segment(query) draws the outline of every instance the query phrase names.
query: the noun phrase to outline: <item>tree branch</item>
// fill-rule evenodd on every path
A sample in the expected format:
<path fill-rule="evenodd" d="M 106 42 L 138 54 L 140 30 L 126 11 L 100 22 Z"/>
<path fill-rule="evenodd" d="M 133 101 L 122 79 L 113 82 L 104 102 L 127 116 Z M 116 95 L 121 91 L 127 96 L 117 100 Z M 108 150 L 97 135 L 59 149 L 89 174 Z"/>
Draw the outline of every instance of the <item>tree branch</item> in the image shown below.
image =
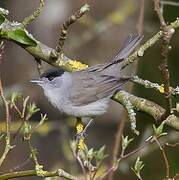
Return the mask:
<path fill-rule="evenodd" d="M 67 31 L 70 25 L 74 23 L 86 13 L 89 9 L 89 6 L 90 5 L 86 4 L 79 9 L 81 10 L 79 10 L 69 17 L 63 24 L 61 28 L 60 33 L 59 40 L 57 48 L 56 48 L 58 52 L 61 52 L 62 50 L 62 48 L 67 37 Z"/>
<path fill-rule="evenodd" d="M 44 4 L 44 0 L 40 0 L 40 4 L 36 11 L 34 13 L 28 17 L 26 17 L 22 23 L 22 24 L 24 28 L 32 21 L 39 15 L 43 8 Z"/>
<path fill-rule="evenodd" d="M 63 53 L 59 53 L 54 49 L 47 46 L 38 41 L 31 35 L 30 37 L 35 41 L 37 45 L 35 46 L 22 44 L 14 40 L 7 35 L 8 33 L 20 28 L 17 24 L 17 28 L 10 22 L 6 19 L 4 23 L 0 26 L 1 33 L 0 36 L 2 39 L 6 39 L 12 41 L 23 48 L 33 56 L 38 59 L 40 59 L 54 66 L 60 67 L 68 71 L 74 71 L 77 69 L 74 69 L 71 62 L 72 60 L 64 55 Z M 151 115 L 156 119 L 161 119 L 162 116 L 164 112 L 165 112 L 163 108 L 156 104 L 150 101 L 131 95 L 130 99 L 132 99 L 133 106 L 137 107 L 138 109 L 147 113 Z M 156 43 L 159 39 L 163 37 L 164 31 L 160 31 L 149 40 L 130 56 L 125 60 L 123 65 L 122 68 L 124 68 L 129 64 L 133 62 L 138 56 L 142 56 L 147 49 Z M 178 130 L 179 129 L 178 118 L 179 117 L 173 116 L 172 115 L 167 118 L 167 124 L 174 128 Z M 179 27 L 179 19 L 178 19 L 172 23 L 166 28 L 170 29 L 175 29 Z M 121 96 L 123 96 L 123 93 L 119 92 L 114 96 L 113 95 L 113 100 L 120 102 L 121 100 Z M 145 106 L 141 105 L 144 103 Z M 176 120 L 176 122 L 173 121 Z"/>
<path fill-rule="evenodd" d="M 1 76 L 0 79 L 0 94 L 3 102 L 5 106 L 6 114 L 6 143 L 4 151 L 1 157 L 0 158 L 0 166 L 1 166 L 6 157 L 8 153 L 8 152 L 14 147 L 10 145 L 10 125 L 9 110 L 9 104 L 4 95 L 3 89 L 2 87 Z"/>
<path fill-rule="evenodd" d="M 161 55 L 162 55 L 161 65 L 159 66 L 163 80 L 164 85 L 164 89 L 165 93 L 164 93 L 167 106 L 166 110 L 166 114 L 164 118 L 171 114 L 172 114 L 172 103 L 170 95 L 171 95 L 170 90 L 169 72 L 168 67 L 168 60 L 169 44 L 173 34 L 174 34 L 175 30 L 171 28 L 171 29 L 168 28 L 163 16 L 160 9 L 158 0 L 154 0 L 155 10 L 157 13 L 158 17 L 160 21 L 161 27 L 163 31 L 162 51 Z"/>
<path fill-rule="evenodd" d="M 135 96 L 124 91 L 118 91 L 112 98 L 113 100 L 118 102 L 124 105 L 125 102 L 123 101 L 125 96 L 128 96 L 128 98 L 133 106 L 140 111 L 142 111 L 152 116 L 156 121 L 160 121 L 163 117 L 166 111 L 166 110 L 157 104 L 151 101 L 147 100 L 146 99 Z M 179 131 L 179 119 L 178 117 L 174 115 L 169 115 L 165 120 L 165 124 L 169 125 L 170 127 L 174 128 L 174 129 Z"/>
<path fill-rule="evenodd" d="M 60 67 L 68 71 L 75 71 L 75 70 L 69 62 L 72 61 L 71 59 L 66 56 L 61 52 L 62 53 L 59 53 L 54 49 L 47 46 L 37 40 L 33 37 L 31 37 L 36 43 L 37 44 L 36 46 L 26 45 L 13 40 L 7 35 L 8 33 L 20 28 L 20 26 L 19 25 L 15 26 L 14 25 L 12 26 L 13 23 L 9 21 L 6 18 L 6 20 L 0 27 L 1 32 L 0 37 L 2 39 L 4 39 L 12 41 L 23 48 L 34 57 L 38 59 L 40 59 L 53 66 Z M 139 56 L 143 56 L 144 52 L 150 47 L 154 45 L 163 35 L 163 31 L 160 31 L 155 35 L 143 45 L 140 47 L 138 51 L 136 51 L 125 60 L 123 64 L 122 69 L 124 68 L 131 63 L 133 63 L 135 59 Z M 168 26 L 169 30 L 170 29 L 174 28 L 175 29 L 179 27 L 179 18 Z"/>
<path fill-rule="evenodd" d="M 156 34 L 143 45 L 137 50 L 139 51 L 136 51 L 131 55 L 127 58 L 125 60 L 121 68 L 122 69 L 123 69 L 128 65 L 131 63 L 133 63 L 136 59 L 138 57 L 143 56 L 144 52 L 150 47 L 152 46 L 159 40 L 163 37 L 164 33 L 162 30 L 160 31 Z M 179 26 L 179 19 L 177 19 L 168 26 L 166 27 L 170 30 L 173 29 L 177 29 Z"/>
<path fill-rule="evenodd" d="M 29 170 L 25 171 L 18 172 L 8 173 L 0 176 L 0 179 L 3 180 L 11 179 L 20 177 L 33 176 L 37 176 L 36 170 Z M 61 169 L 59 169 L 53 172 L 45 172 L 47 173 L 43 176 L 46 177 L 54 177 L 56 176 L 65 178 L 69 180 L 79 180 L 81 179 L 71 175 L 65 171 Z"/>

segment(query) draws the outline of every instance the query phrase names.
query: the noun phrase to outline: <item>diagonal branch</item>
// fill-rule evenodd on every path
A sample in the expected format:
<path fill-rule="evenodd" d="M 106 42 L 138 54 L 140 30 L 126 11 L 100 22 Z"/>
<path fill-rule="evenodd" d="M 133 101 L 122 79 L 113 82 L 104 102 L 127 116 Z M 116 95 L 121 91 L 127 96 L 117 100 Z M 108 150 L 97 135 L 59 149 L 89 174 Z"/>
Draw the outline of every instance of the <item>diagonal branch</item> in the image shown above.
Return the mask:
<path fill-rule="evenodd" d="M 28 17 L 26 17 L 22 23 L 22 24 L 24 28 L 29 24 L 30 24 L 31 20 L 32 21 L 39 15 L 43 8 L 44 4 L 44 0 L 40 0 L 40 4 L 36 11 L 31 15 Z"/>
<path fill-rule="evenodd" d="M 59 40 L 57 48 L 56 48 L 58 52 L 61 52 L 62 50 L 62 48 L 67 37 L 67 33 L 68 33 L 67 31 L 70 25 L 74 23 L 86 13 L 89 9 L 89 5 L 87 4 L 85 4 L 85 5 L 81 7 L 81 9 L 76 12 L 67 19 L 63 24 L 61 28 L 60 33 Z"/>
<path fill-rule="evenodd" d="M 161 30 L 150 39 L 137 50 L 139 51 L 136 51 L 131 55 L 127 58 L 125 60 L 121 68 L 122 69 L 123 69 L 127 66 L 135 61 L 137 57 L 143 56 L 145 51 L 149 48 L 153 46 L 156 42 L 162 38 L 164 34 L 164 32 L 165 31 Z M 173 31 L 173 30 L 178 28 L 179 26 L 179 19 L 177 19 L 168 26 L 167 27 L 168 29 Z"/>

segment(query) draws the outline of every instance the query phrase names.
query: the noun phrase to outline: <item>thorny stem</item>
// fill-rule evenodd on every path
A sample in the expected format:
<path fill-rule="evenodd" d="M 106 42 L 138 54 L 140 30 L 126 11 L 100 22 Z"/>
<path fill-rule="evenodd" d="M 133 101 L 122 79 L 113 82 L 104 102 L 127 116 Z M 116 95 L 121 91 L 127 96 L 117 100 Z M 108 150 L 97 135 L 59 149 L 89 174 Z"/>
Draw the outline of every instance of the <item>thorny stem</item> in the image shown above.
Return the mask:
<path fill-rule="evenodd" d="M 43 8 L 44 4 L 44 0 L 40 0 L 40 4 L 36 11 L 31 15 L 28 17 L 26 17 L 22 23 L 23 27 L 25 27 L 39 15 Z"/>
<path fill-rule="evenodd" d="M 0 166 L 1 166 L 6 157 L 8 153 L 8 152 L 14 147 L 10 145 L 10 124 L 9 109 L 9 104 L 4 95 L 3 89 L 2 87 L 1 76 L 0 78 L 0 94 L 3 102 L 5 106 L 6 112 L 6 143 L 4 151 L 0 159 Z"/>
<path fill-rule="evenodd" d="M 155 10 L 157 13 L 158 17 L 160 21 L 161 27 L 163 31 L 162 51 L 161 56 L 162 54 L 162 60 L 161 64 L 159 68 L 160 68 L 164 84 L 165 98 L 167 106 L 166 113 L 164 119 L 169 115 L 172 114 L 172 104 L 170 94 L 170 84 L 169 77 L 168 64 L 168 60 L 169 44 L 172 36 L 174 32 L 174 29 L 169 29 L 166 24 L 162 14 L 160 10 L 159 4 L 158 0 L 154 0 Z"/>

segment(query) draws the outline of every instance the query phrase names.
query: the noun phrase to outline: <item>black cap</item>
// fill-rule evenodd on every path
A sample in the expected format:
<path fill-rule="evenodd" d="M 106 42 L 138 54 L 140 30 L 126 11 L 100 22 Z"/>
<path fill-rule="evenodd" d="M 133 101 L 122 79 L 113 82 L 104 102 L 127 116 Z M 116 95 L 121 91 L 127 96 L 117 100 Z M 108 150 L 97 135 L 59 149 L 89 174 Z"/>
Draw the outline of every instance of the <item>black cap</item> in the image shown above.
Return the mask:
<path fill-rule="evenodd" d="M 39 77 L 42 78 L 44 77 L 47 78 L 51 81 L 52 80 L 56 77 L 61 76 L 65 71 L 63 69 L 59 68 L 52 68 L 47 70 Z"/>

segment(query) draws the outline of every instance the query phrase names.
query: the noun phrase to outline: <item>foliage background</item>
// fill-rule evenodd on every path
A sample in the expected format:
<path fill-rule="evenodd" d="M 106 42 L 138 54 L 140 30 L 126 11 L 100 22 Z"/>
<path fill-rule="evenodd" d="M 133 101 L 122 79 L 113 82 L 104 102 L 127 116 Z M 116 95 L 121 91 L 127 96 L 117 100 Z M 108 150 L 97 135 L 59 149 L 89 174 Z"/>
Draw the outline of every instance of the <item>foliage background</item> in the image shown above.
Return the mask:
<path fill-rule="evenodd" d="M 109 1 L 105 0 L 89 0 L 84 2 L 83 0 L 47 0 L 44 9 L 37 19 L 28 26 L 28 30 L 40 41 L 52 47 L 56 46 L 58 42 L 58 35 L 60 27 L 64 21 L 77 9 L 86 2 L 90 5 L 90 12 L 79 21 L 70 27 L 69 36 L 64 48 L 65 53 L 70 57 L 91 65 L 111 60 L 115 55 L 119 48 L 122 42 L 128 34 L 135 34 L 137 21 L 139 14 L 139 1 L 135 0 L 118 1 L 112 0 Z M 21 92 L 24 97 L 29 96 L 37 105 L 41 109 L 41 113 L 47 113 L 49 119 L 37 134 L 36 132 L 32 138 L 33 145 L 37 148 L 39 161 L 47 169 L 63 168 L 75 174 L 79 171 L 78 167 L 70 153 L 68 145 L 69 140 L 73 138 L 75 134 L 74 129 L 75 122 L 73 117 L 62 115 L 52 106 L 44 96 L 40 88 L 29 83 L 31 79 L 38 78 L 38 73 L 36 69 L 36 64 L 31 56 L 21 48 L 15 45 L 11 42 L 6 42 L 4 56 L 0 66 L 0 70 L 2 75 L 5 91 L 8 93 L 10 89 Z M 98 148 L 105 144 L 106 146 L 106 153 L 110 155 L 105 161 L 105 165 L 109 164 L 116 133 L 122 114 L 123 107 L 117 103 L 111 101 L 111 105 L 107 113 L 95 119 L 95 123 L 89 130 L 86 142 L 89 147 Z M 152 179 L 160 179 L 165 176 L 165 164 L 161 153 L 157 145 L 152 145 L 137 154 L 142 157 L 145 164 L 142 175 L 145 180 Z M 139 61 L 138 76 L 153 82 L 162 82 L 158 67 L 161 58 L 160 53 L 161 47 L 159 42 L 149 49 Z M 27 16 L 32 13 L 39 3 L 37 0 L 26 1 L 22 0 L 0 0 L 0 6 L 10 11 L 8 18 L 11 20 L 16 20 L 20 22 Z M 9 154 L 5 162 L 1 171 L 5 171 L 25 161 L 28 157 L 29 152 L 27 146 L 21 139 L 20 133 L 13 143 L 17 145 Z M 159 22 L 155 12 L 152 1 L 145 1 L 145 11 L 143 28 L 144 42 L 154 35 L 159 29 Z M 169 67 L 172 87 L 177 86 L 179 81 L 179 63 L 178 59 L 179 55 L 179 32 L 177 31 L 171 41 L 172 49 L 169 55 Z M 148 137 L 152 134 L 152 124 L 155 120 L 143 113 L 137 113 L 137 129 L 140 130 L 140 134 L 130 146 L 129 151 L 140 145 Z M 115 179 L 124 179 L 128 180 L 136 178 L 130 168 L 134 163 L 136 156 L 133 156 L 120 164 L 120 168 L 115 175 Z M 135 87 L 135 95 L 149 99 L 165 106 L 163 95 L 156 92 L 150 89 L 145 89 L 140 86 Z M 179 172 L 179 162 L 178 153 L 179 147 L 173 148 L 166 148 L 166 150 L 171 170 L 171 176 Z M 164 6 L 164 17 L 169 22 L 174 21 L 179 14 L 179 7 L 171 6 Z M 162 137 L 161 141 L 170 143 L 176 142 L 179 137 L 179 133 L 166 127 L 170 134 L 166 137 Z M 134 136 L 130 131 L 129 122 L 125 127 L 124 134 Z M 39 120 L 40 113 L 38 113 L 30 120 L 35 122 Z M 12 130 L 17 129 L 16 125 L 17 119 L 12 119 L 13 125 Z M 33 168 L 33 163 L 30 163 L 22 168 L 26 169 Z M 1 129 L 3 126 L 3 116 L 0 117 Z M 178 99 L 174 97 L 173 102 L 173 108 Z M 44 69 L 50 68 L 48 64 L 44 64 Z M 5 111 L 0 107 L 0 115 Z M 117 9 L 118 15 L 113 14 Z M 39 179 L 36 177 L 29 177 L 32 179 Z M 113 23 L 117 20 L 120 23 Z M 131 68 L 126 73 L 130 73 Z M 23 179 L 29 179 L 24 177 Z"/>

